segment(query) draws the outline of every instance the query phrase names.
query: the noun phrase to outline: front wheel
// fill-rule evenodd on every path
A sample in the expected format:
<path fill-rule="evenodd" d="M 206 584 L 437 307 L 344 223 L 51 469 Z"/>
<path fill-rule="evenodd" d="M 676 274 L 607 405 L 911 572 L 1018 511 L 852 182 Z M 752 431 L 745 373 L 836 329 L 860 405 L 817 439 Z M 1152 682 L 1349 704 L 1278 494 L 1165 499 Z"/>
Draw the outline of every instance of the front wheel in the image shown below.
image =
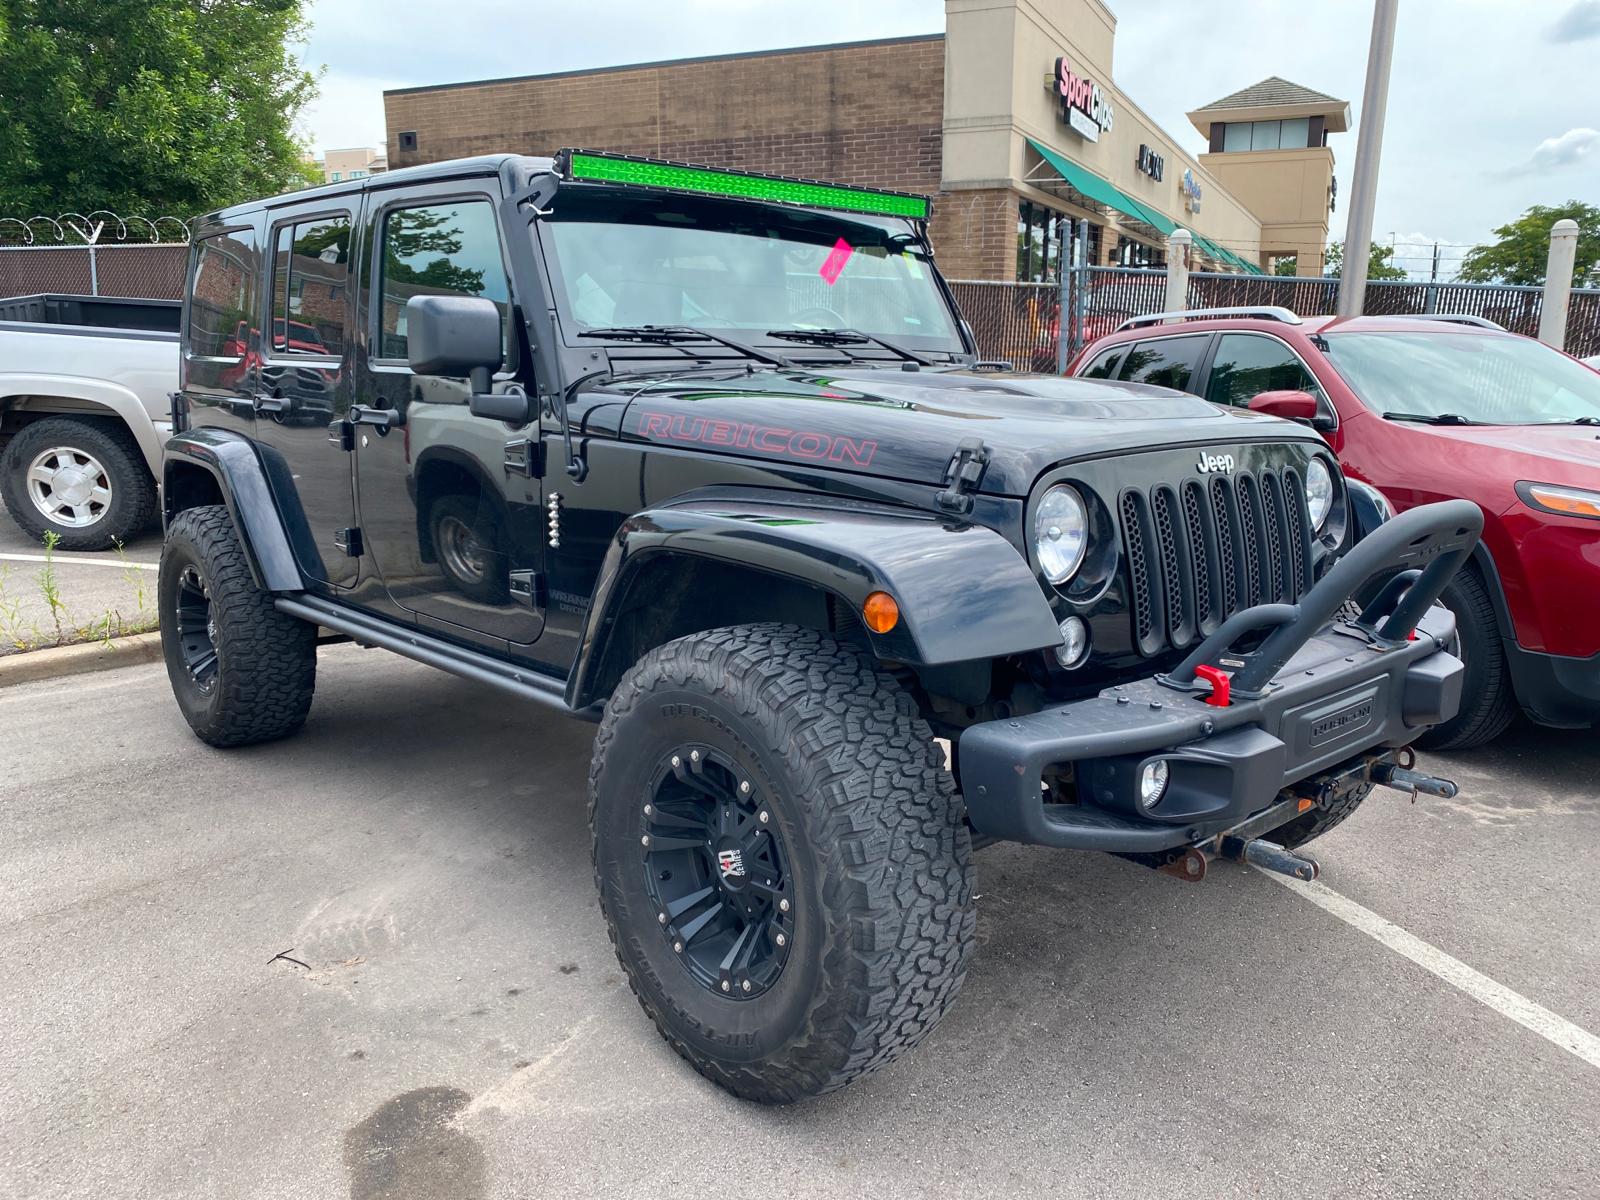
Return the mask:
<path fill-rule="evenodd" d="M 784 1103 L 841 1087 L 921 1041 L 951 1007 L 962 981 L 974 928 L 968 836 L 961 803 L 930 730 L 906 692 L 868 656 L 813 630 L 764 625 L 716 630 L 674 641 L 649 653 L 620 681 L 599 728 L 590 775 L 590 814 L 599 898 L 619 960 L 641 1004 L 668 1042 L 701 1073 L 739 1097 Z"/>
<path fill-rule="evenodd" d="M 1510 672 L 1500 633 L 1495 609 L 1487 589 L 1473 566 L 1459 571 L 1445 587 L 1439 599 L 1456 617 L 1458 642 L 1455 652 L 1462 658 L 1465 668 L 1461 707 L 1455 717 L 1421 735 L 1416 745 L 1429 750 L 1461 750 L 1477 747 L 1497 737 L 1508 727 L 1518 712 Z"/>
<path fill-rule="evenodd" d="M 316 627 L 275 610 L 271 595 L 257 587 L 227 508 L 209 505 L 184 511 L 171 521 L 163 549 L 157 587 L 163 652 L 174 695 L 186 720 L 200 739 L 216 747 L 234 747 L 279 739 L 298 730 L 306 719 L 315 687 Z"/>

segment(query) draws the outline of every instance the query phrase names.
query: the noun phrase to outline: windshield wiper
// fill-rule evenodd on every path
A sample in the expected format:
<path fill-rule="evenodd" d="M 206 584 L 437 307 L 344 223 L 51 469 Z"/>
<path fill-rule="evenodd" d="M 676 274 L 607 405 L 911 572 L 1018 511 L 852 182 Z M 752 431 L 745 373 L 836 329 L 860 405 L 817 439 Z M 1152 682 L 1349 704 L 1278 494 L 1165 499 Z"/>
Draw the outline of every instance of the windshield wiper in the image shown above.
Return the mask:
<path fill-rule="evenodd" d="M 593 328 L 579 331 L 577 336 L 673 345 L 688 341 L 702 340 L 720 344 L 762 362 L 786 368 L 794 368 L 797 364 L 784 356 L 765 351 L 728 337 L 687 326 L 657 325 L 642 325 Z"/>
<path fill-rule="evenodd" d="M 1586 415 L 1566 420 L 1546 422 L 1538 422 L 1538 424 L 1557 425 L 1571 425 L 1600 426 L 1600 416 Z"/>
<path fill-rule="evenodd" d="M 783 340 L 802 342 L 825 346 L 837 346 L 873 344 L 888 350 L 903 360 L 923 366 L 934 366 L 934 361 L 878 336 L 853 328 L 808 329 L 797 328 L 768 331 L 767 336 Z"/>
<path fill-rule="evenodd" d="M 1414 422 L 1435 425 L 1462 426 L 1487 424 L 1484 422 L 1473 420 L 1456 413 L 1446 413 L 1433 415 L 1391 411 L 1381 413 L 1386 420 Z"/>

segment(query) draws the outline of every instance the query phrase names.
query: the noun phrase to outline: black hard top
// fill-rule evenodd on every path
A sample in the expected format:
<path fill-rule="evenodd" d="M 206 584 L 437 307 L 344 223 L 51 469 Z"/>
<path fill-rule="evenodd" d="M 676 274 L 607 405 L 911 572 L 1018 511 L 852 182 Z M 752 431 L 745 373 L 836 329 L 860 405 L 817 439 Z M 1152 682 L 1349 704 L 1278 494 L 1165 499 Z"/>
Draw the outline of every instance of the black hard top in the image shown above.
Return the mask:
<path fill-rule="evenodd" d="M 530 173 L 553 168 L 552 158 L 502 153 L 430 163 L 383 172 L 358 179 L 326 184 L 266 198 L 248 201 L 207 214 L 202 220 L 207 223 L 231 221 L 262 209 L 323 198 L 355 194 L 378 187 L 432 182 L 466 177 L 496 175 L 506 162 L 521 161 Z"/>

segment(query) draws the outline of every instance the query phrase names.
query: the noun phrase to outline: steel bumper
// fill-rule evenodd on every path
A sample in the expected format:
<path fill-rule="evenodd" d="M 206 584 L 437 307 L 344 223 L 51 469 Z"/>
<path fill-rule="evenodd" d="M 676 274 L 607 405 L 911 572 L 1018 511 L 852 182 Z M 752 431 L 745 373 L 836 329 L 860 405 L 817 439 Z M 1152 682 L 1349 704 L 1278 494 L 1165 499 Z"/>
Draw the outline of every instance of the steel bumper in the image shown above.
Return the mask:
<path fill-rule="evenodd" d="M 1122 853 L 1156 852 L 1194 844 L 1270 806 L 1282 792 L 1372 748 L 1401 746 L 1457 712 L 1464 666 L 1445 649 L 1454 635 L 1454 616 L 1432 602 L 1477 541 L 1483 520 L 1475 505 L 1449 502 L 1410 510 L 1357 545 L 1296 605 L 1262 605 L 1232 617 L 1171 673 L 1107 689 L 1095 697 L 965 729 L 958 744 L 959 774 L 970 821 L 978 833 L 1003 840 Z M 1333 614 L 1367 579 L 1384 570 L 1399 573 L 1355 621 L 1334 621 Z M 1145 808 L 1137 800 L 1139 774 L 1146 763 L 1165 758 L 1170 779 L 1159 801 Z M 1215 705 L 1206 667 L 1229 670 L 1232 694 L 1226 707 Z M 1070 778 L 1069 804 L 1045 783 Z"/>

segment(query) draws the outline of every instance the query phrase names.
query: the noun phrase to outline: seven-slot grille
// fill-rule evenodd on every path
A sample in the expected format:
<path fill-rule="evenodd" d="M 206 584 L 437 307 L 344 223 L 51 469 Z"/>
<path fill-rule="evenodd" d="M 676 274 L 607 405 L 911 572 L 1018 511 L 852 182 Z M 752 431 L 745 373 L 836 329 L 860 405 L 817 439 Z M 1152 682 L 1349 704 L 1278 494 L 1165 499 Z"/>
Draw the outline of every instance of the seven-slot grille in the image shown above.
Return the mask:
<path fill-rule="evenodd" d="M 1297 601 L 1311 583 L 1311 535 L 1301 474 L 1291 468 L 1158 485 L 1146 491 L 1125 489 L 1117 503 L 1130 577 L 1130 607 L 1136 645 L 1145 656 L 1192 645 L 1236 612 L 1260 603 Z"/>

